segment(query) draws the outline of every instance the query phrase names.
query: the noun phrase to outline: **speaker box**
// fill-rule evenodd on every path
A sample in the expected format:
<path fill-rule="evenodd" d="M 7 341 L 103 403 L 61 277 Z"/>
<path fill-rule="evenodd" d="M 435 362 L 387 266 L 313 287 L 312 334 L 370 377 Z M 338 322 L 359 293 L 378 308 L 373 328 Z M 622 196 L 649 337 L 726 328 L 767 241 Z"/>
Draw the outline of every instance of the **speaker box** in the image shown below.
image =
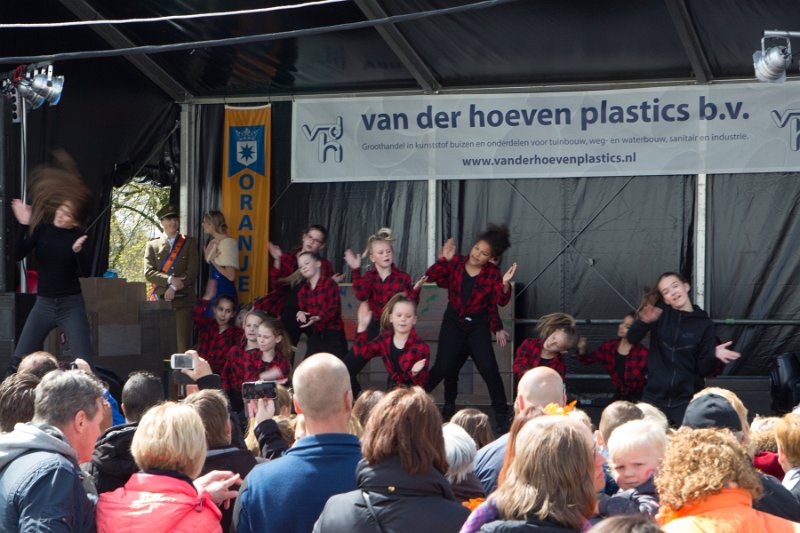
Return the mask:
<path fill-rule="evenodd" d="M 717 387 L 727 389 L 733 392 L 741 399 L 748 411 L 748 420 L 751 422 L 756 415 L 767 416 L 771 416 L 773 413 L 771 405 L 771 379 L 767 376 L 723 376 L 715 378 L 707 378 L 705 381 L 707 387 Z"/>

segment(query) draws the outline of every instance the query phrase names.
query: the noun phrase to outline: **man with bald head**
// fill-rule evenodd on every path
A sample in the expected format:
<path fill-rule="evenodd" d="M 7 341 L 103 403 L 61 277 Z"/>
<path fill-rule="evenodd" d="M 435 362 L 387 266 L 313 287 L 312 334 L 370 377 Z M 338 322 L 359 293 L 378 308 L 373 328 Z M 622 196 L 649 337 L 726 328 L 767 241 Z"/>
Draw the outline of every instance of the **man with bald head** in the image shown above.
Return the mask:
<path fill-rule="evenodd" d="M 554 403 L 560 406 L 564 406 L 566 402 L 566 395 L 563 381 L 558 372 L 548 367 L 541 366 L 531 369 L 521 378 L 518 384 L 518 391 L 514 406 L 516 413 L 537 408 L 543 408 L 549 404 Z M 502 466 L 508 444 L 509 436 L 507 433 L 480 450 L 475 458 L 474 473 L 480 480 L 486 493 L 489 494 L 495 490 L 498 476 Z"/>
<path fill-rule="evenodd" d="M 339 358 L 327 353 L 320 353 L 305 359 L 296 369 L 293 376 L 294 404 L 297 413 L 304 415 L 307 434 L 281 457 L 253 469 L 240 488 L 233 519 L 233 530 L 242 533 L 266 531 L 295 532 L 310 532 L 330 496 L 356 489 L 355 469 L 361 457 L 360 444 L 356 437 L 348 433 L 348 424 L 353 401 L 348 370 Z"/>

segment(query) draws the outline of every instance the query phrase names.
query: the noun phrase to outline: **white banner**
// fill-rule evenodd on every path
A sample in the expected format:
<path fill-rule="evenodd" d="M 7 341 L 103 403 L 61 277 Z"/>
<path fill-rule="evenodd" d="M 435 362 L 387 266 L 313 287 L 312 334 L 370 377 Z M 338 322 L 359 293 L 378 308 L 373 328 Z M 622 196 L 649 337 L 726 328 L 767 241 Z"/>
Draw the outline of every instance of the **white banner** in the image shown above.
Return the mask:
<path fill-rule="evenodd" d="M 679 87 L 569 93 L 470 95 L 310 99 L 297 100 L 293 107 L 292 181 L 303 182 L 513 178 L 771 172 L 800 170 L 800 83 L 763 84 Z"/>

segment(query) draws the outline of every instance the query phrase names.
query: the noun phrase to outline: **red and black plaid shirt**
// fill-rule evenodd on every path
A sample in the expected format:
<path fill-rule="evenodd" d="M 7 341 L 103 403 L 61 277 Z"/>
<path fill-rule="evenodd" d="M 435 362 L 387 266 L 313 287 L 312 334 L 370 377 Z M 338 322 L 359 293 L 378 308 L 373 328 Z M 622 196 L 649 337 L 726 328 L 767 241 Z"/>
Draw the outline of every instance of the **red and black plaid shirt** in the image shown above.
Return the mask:
<path fill-rule="evenodd" d="M 630 352 L 625 358 L 624 371 L 624 377 L 618 374 L 616 366 L 616 356 L 619 346 L 620 338 L 605 341 L 595 350 L 586 354 L 577 353 L 579 361 L 584 364 L 598 363 L 604 368 L 611 378 L 613 384 L 619 394 L 625 396 L 632 393 L 640 393 L 646 384 L 647 372 L 647 360 L 648 350 L 639 344 L 632 345 Z"/>
<path fill-rule="evenodd" d="M 269 278 L 269 282 L 270 291 L 265 297 L 254 304 L 254 308 L 267 312 L 277 317 L 281 316 L 283 309 L 283 304 L 284 298 L 290 287 L 281 280 L 294 272 L 297 268 L 297 255 L 301 252 L 301 248 L 298 247 L 282 254 L 280 261 L 280 269 L 275 268 L 270 260 Z M 330 278 L 334 273 L 332 263 L 325 258 L 321 258 L 321 270 L 322 276 Z"/>
<path fill-rule="evenodd" d="M 513 371 L 518 382 L 526 372 L 534 367 L 545 366 L 552 368 L 558 372 L 563 379 L 566 373 L 566 363 L 562 354 L 557 355 L 551 359 L 545 359 L 541 357 L 543 349 L 543 343 L 540 339 L 534 338 L 528 338 L 516 349 L 513 365 Z"/>
<path fill-rule="evenodd" d="M 412 383 L 423 387 L 428 381 L 430 358 L 430 353 L 428 345 L 417 334 L 413 327 L 397 361 L 392 361 L 391 354 L 394 332 L 389 329 L 368 342 L 366 331 L 357 333 L 354 340 L 353 351 L 356 356 L 367 359 L 382 357 L 387 372 L 391 380 L 398 384 L 407 384 Z M 424 359 L 428 361 L 424 368 L 416 376 L 412 374 L 411 369 L 417 362 Z"/>
<path fill-rule="evenodd" d="M 208 361 L 214 373 L 221 375 L 224 369 L 229 349 L 239 344 L 243 334 L 242 329 L 230 324 L 223 332 L 219 332 L 219 326 L 214 318 L 204 316 L 209 300 L 198 299 L 193 309 L 193 320 L 198 337 L 197 350 L 200 356 Z"/>
<path fill-rule="evenodd" d="M 265 371 L 274 368 L 278 368 L 282 373 L 284 378 L 289 378 L 291 371 L 291 364 L 289 360 L 281 354 L 280 350 L 276 348 L 273 360 L 268 362 L 263 360 L 263 356 L 262 351 L 258 350 L 257 358 L 253 359 L 247 359 L 245 364 L 244 375 L 244 381 L 248 382 L 260 380 L 260 374 Z"/>
<path fill-rule="evenodd" d="M 241 346 L 238 345 L 231 348 L 227 355 L 227 361 L 221 377 L 224 390 L 229 392 L 234 391 L 241 393 L 242 384 L 245 380 L 246 372 L 247 368 L 255 366 L 257 361 L 261 356 L 261 351 L 257 348 L 246 350 Z"/>
<path fill-rule="evenodd" d="M 343 330 L 344 326 L 341 315 L 341 302 L 338 283 L 327 277 L 321 275 L 314 290 L 306 280 L 298 294 L 298 306 L 300 310 L 309 313 L 309 317 L 319 316 L 320 320 L 309 327 L 318 332 L 326 330 Z"/>
<path fill-rule="evenodd" d="M 419 298 L 419 290 L 413 290 L 413 284 L 410 276 L 392 264 L 390 274 L 382 280 L 376 268 L 371 269 L 362 274 L 360 269 L 353 269 L 352 274 L 352 284 L 355 295 L 358 300 L 367 301 L 374 318 L 379 319 L 384 307 L 391 297 L 398 293 L 403 292 L 418 305 Z"/>
<path fill-rule="evenodd" d="M 490 262 L 484 265 L 476 278 L 468 302 L 462 302 L 462 285 L 463 279 L 466 274 L 465 266 L 468 256 L 455 256 L 451 261 L 441 258 L 427 270 L 426 274 L 430 281 L 434 282 L 440 287 L 448 289 L 449 301 L 450 306 L 458 313 L 460 319 L 475 315 L 487 314 L 489 319 L 491 332 L 495 333 L 503 329 L 497 310 L 497 306 L 507 304 L 510 298 L 510 293 L 503 293 L 503 287 L 502 276 L 498 267 Z"/>

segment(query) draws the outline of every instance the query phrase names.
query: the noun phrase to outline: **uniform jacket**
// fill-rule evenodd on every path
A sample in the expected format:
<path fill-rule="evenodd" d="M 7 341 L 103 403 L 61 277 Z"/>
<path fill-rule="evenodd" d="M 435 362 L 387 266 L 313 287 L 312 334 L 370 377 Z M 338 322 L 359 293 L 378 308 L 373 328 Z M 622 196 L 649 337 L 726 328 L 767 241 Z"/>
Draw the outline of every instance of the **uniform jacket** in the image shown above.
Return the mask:
<path fill-rule="evenodd" d="M 185 277 L 184 281 L 185 287 L 176 293 L 175 300 L 185 300 L 194 304 L 195 291 L 194 287 L 199 269 L 198 247 L 196 240 L 192 237 L 187 237 L 180 254 L 173 264 L 171 270 L 167 273 L 161 272 L 161 266 L 169 255 L 171 249 L 166 234 L 151 240 L 146 244 L 144 261 L 145 275 L 147 282 L 156 284 L 156 295 L 161 299 L 168 288 L 168 279 L 170 275 L 178 277 Z"/>
<path fill-rule="evenodd" d="M 77 454 L 59 429 L 47 425 L 17 424 L 14 431 L 0 435 L 0 531 L 5 533 L 22 532 L 95 532 L 94 501 L 89 498 L 83 485 L 84 476 L 77 463 Z"/>

